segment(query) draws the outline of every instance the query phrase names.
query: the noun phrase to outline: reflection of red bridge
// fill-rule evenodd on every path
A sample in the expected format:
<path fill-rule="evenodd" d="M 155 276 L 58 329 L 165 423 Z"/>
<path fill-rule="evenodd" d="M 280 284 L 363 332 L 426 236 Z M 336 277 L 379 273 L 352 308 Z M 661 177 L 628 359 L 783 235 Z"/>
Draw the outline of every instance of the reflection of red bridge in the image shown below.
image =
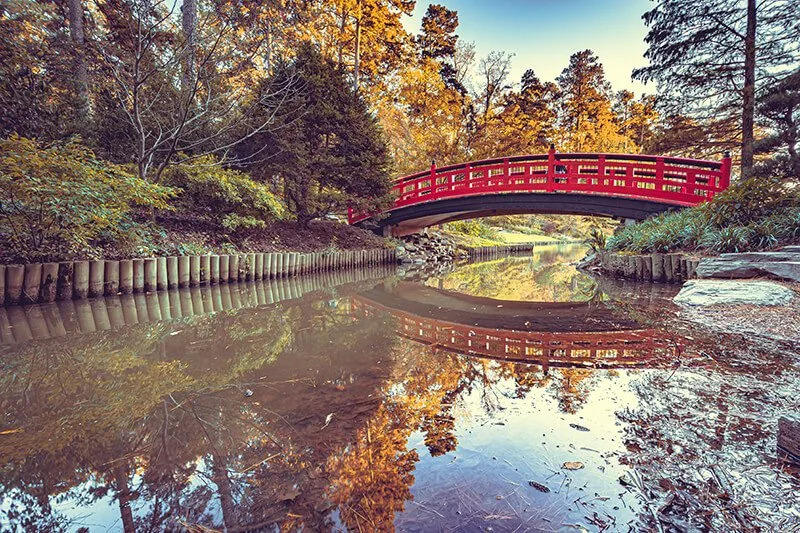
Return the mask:
<path fill-rule="evenodd" d="M 525 331 L 477 325 L 420 315 L 397 307 L 403 299 L 392 299 L 390 304 L 383 298 L 370 298 L 379 294 L 375 291 L 369 291 L 353 298 L 352 304 L 355 313 L 367 316 L 379 312 L 389 312 L 396 321 L 397 332 L 410 339 L 432 345 L 449 351 L 507 361 L 541 364 L 545 366 L 615 368 L 645 366 L 655 366 L 673 361 L 678 352 L 677 346 L 650 329 L 628 329 L 630 325 L 621 324 L 618 329 L 607 331 L 590 331 L 598 325 L 591 320 L 587 321 L 587 331 Z M 559 315 L 553 314 L 549 319 L 554 323 L 559 323 Z M 440 316 L 456 316 L 446 310 L 440 310 Z"/>
<path fill-rule="evenodd" d="M 614 154 L 557 154 L 552 148 L 548 154 L 520 156 L 478 161 L 438 168 L 434 164 L 430 170 L 398 179 L 392 188 L 397 197 L 391 208 L 371 222 L 398 235 L 411 233 L 425 227 L 449 221 L 501 214 L 531 213 L 597 215 L 639 219 L 670 209 L 698 205 L 729 186 L 731 163 L 729 156 L 718 162 L 657 156 Z M 350 211 L 349 219 L 350 224 L 361 224 L 371 219 L 372 215 Z"/>

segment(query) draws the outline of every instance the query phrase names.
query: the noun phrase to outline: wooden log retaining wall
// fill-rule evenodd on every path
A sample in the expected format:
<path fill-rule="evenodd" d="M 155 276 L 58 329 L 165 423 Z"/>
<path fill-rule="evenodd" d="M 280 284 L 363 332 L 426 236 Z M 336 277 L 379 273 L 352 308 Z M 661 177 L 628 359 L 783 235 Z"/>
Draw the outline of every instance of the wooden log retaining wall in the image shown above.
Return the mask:
<path fill-rule="evenodd" d="M 22 265 L 0 265 L 0 306 L 40 303 L 93 297 L 155 292 L 170 289 L 289 277 L 312 273 L 396 263 L 396 249 L 372 249 L 306 253 L 286 252 L 166 257 L 125 260 L 70 261 L 66 262 Z"/>
<path fill-rule="evenodd" d="M 608 253 L 602 253 L 599 258 L 601 270 L 608 274 L 622 278 L 641 281 L 671 283 L 681 283 L 686 280 L 696 278 L 696 271 L 700 258 L 693 257 L 678 253 L 668 254 L 657 254 L 639 255 Z"/>
<path fill-rule="evenodd" d="M 300 298 L 306 294 L 348 284 L 382 279 L 395 272 L 394 265 L 380 264 L 359 269 L 319 271 L 305 276 L 268 279 L 238 284 L 219 284 L 181 289 L 173 289 L 151 293 L 120 294 L 102 298 L 59 301 L 52 303 L 4 308 L 0 307 L 0 345 L 14 345 L 36 340 L 62 337 L 69 334 L 85 334 L 143 324 L 233 310 L 263 306 Z"/>

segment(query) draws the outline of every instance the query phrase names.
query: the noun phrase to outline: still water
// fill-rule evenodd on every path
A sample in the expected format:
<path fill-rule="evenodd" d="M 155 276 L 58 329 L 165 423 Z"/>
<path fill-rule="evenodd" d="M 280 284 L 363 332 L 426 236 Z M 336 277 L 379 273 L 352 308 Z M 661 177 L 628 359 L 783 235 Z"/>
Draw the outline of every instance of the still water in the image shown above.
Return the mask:
<path fill-rule="evenodd" d="M 441 273 L 401 272 L 389 267 L 277 282 L 255 283 L 0 310 L 0 531 L 627 531 L 744 530 L 789 531 L 800 526 L 797 476 L 776 454 L 778 418 L 798 413 L 800 358 L 795 347 L 698 330 L 683 322 L 669 300 L 678 288 L 594 279 L 569 265 L 586 253 L 580 246 L 543 247 L 531 256 L 462 265 Z"/>

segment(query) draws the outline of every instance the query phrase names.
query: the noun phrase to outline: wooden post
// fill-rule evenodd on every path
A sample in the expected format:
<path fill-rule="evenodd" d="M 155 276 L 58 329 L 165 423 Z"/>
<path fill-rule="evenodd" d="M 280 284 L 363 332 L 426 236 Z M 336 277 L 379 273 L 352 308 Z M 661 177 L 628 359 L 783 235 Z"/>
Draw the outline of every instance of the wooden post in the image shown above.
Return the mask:
<path fill-rule="evenodd" d="M 40 301 L 49 303 L 56 300 L 57 293 L 58 271 L 59 266 L 58 263 L 46 263 L 42 265 L 40 293 Z M 0 280 L 0 302 L 2 302 L 3 296 L 3 282 Z M 0 278 L 2 278 L 2 267 L 0 267 Z"/>
<path fill-rule="evenodd" d="M 274 254 L 270 253 L 264 253 L 264 268 L 263 279 L 267 280 L 274 276 Z"/>
<path fill-rule="evenodd" d="M 28 264 L 23 267 L 23 274 L 22 291 L 19 302 L 25 304 L 37 303 L 39 298 L 39 294 L 41 283 L 41 264 L 37 263 L 33 264 Z"/>
<path fill-rule="evenodd" d="M 119 291 L 123 294 L 132 294 L 133 290 L 133 260 L 120 260 L 119 265 L 118 285 Z"/>
<path fill-rule="evenodd" d="M 200 257 L 194 255 L 189 257 L 190 268 L 189 281 L 189 286 L 194 287 L 199 286 L 200 282 Z"/>
<path fill-rule="evenodd" d="M 283 263 L 283 253 L 277 252 L 279 253 L 275 253 L 275 265 L 276 265 L 274 277 L 278 278 L 282 277 Z"/>
<path fill-rule="evenodd" d="M 105 261 L 104 274 L 104 295 L 109 296 L 117 294 L 119 290 L 120 270 L 120 261 Z"/>
<path fill-rule="evenodd" d="M 132 259 L 133 267 L 133 293 L 141 293 L 144 289 L 145 284 L 144 259 Z"/>
<path fill-rule="evenodd" d="M 664 272 L 664 277 L 666 282 L 670 283 L 674 283 L 676 280 L 675 273 L 673 267 L 673 263 L 671 255 L 667 254 L 663 256 Z"/>
<path fill-rule="evenodd" d="M 199 257 L 200 264 L 199 281 L 199 285 L 205 285 L 209 284 L 210 278 L 210 273 L 211 267 L 210 263 L 211 259 L 210 255 L 204 255 Z"/>
<path fill-rule="evenodd" d="M 89 288 L 89 261 L 77 261 L 74 263 L 73 284 L 73 299 L 83 299 L 87 297 Z"/>
<path fill-rule="evenodd" d="M 180 278 L 179 271 L 179 258 L 175 256 L 167 257 L 167 289 L 171 290 L 175 289 L 179 287 L 179 282 Z"/>
<path fill-rule="evenodd" d="M 685 274 L 682 270 L 681 266 L 682 260 L 682 256 L 679 254 L 669 254 L 673 275 L 673 281 L 677 282 L 678 281 L 685 279 Z"/>
<path fill-rule="evenodd" d="M 190 283 L 190 260 L 189 256 L 179 256 L 178 259 L 178 287 L 183 288 L 188 287 Z"/>
<path fill-rule="evenodd" d="M 247 263 L 248 265 L 248 254 L 240 254 L 239 258 L 238 271 L 238 275 L 237 280 L 240 282 L 244 282 L 247 278 L 248 268 Z"/>
<path fill-rule="evenodd" d="M 72 262 L 59 262 L 57 295 L 57 300 L 61 301 L 66 300 L 71 300 L 73 297 L 73 278 L 74 266 Z"/>
<path fill-rule="evenodd" d="M 103 260 L 95 260 L 89 262 L 89 279 L 88 296 L 91 298 L 104 295 L 105 263 Z"/>
<path fill-rule="evenodd" d="M 220 273 L 219 280 L 220 284 L 228 284 L 230 277 L 230 265 L 229 267 L 230 260 L 230 256 L 226 255 L 219 256 L 220 266 Z"/>
<path fill-rule="evenodd" d="M 156 288 L 157 291 L 163 291 L 168 289 L 168 274 L 167 257 L 157 257 L 156 260 L 156 269 L 157 271 Z"/>
<path fill-rule="evenodd" d="M 651 254 L 652 262 L 652 277 L 654 282 L 663 282 L 666 280 L 664 266 L 664 256 L 661 254 Z"/>
<path fill-rule="evenodd" d="M 146 258 L 144 261 L 144 291 L 149 293 L 157 291 L 157 262 L 155 258 Z"/>
<path fill-rule="evenodd" d="M 255 268 L 253 276 L 253 279 L 257 281 L 263 279 L 264 263 L 264 253 L 255 253 Z"/>
<path fill-rule="evenodd" d="M 211 285 L 217 285 L 220 281 L 220 257 L 217 255 L 211 255 L 209 262 L 210 266 L 209 275 L 209 281 Z"/>

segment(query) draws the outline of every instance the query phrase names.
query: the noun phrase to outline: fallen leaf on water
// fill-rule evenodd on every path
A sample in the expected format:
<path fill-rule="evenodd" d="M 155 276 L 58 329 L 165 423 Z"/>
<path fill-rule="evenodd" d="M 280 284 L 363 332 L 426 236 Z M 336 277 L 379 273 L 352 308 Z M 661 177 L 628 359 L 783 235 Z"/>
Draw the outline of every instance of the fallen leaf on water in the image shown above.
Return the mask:
<path fill-rule="evenodd" d="M 585 432 L 589 432 L 591 430 L 588 428 L 574 423 L 570 423 L 569 426 L 579 431 Z"/>
<path fill-rule="evenodd" d="M 562 466 L 563 469 L 572 470 L 576 470 L 583 469 L 585 465 L 581 462 L 577 461 L 567 461 L 569 462 L 564 462 Z"/>
<path fill-rule="evenodd" d="M 546 486 L 542 484 L 535 481 L 529 481 L 528 484 L 532 487 L 541 492 L 545 493 L 549 493 L 550 489 Z"/>

